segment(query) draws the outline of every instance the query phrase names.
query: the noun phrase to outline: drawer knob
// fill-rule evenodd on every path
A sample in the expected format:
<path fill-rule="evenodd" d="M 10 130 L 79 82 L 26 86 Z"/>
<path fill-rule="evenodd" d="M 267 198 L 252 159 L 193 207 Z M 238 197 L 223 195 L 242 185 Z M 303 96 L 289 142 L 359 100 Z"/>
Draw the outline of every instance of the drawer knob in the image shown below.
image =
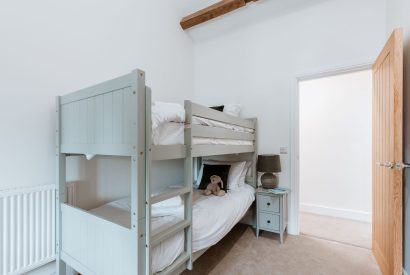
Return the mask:
<path fill-rule="evenodd" d="M 269 225 L 270 221 L 270 220 L 268 220 L 267 222 Z"/>
<path fill-rule="evenodd" d="M 270 206 L 270 202 L 268 202 L 267 205 Z"/>

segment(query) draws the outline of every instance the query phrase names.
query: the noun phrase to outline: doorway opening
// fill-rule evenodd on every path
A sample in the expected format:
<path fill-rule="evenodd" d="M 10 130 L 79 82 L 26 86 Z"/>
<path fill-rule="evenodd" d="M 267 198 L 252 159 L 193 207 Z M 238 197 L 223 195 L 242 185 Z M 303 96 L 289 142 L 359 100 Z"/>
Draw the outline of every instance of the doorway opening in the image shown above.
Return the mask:
<path fill-rule="evenodd" d="M 299 228 L 301 234 L 348 244 L 370 249 L 372 244 L 371 226 L 372 214 L 372 71 L 367 69 L 358 71 L 347 72 L 303 80 L 299 80 L 299 115 L 298 119 L 299 123 Z"/>

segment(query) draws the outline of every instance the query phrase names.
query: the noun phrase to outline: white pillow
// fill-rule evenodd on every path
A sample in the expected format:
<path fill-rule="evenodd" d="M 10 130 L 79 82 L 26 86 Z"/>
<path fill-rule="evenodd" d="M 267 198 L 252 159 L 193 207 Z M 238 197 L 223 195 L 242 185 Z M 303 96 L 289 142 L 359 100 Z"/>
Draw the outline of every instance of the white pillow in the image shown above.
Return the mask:
<path fill-rule="evenodd" d="M 242 110 L 242 105 L 240 104 L 225 104 L 224 107 L 223 112 L 230 115 L 238 117 L 240 116 L 241 108 Z"/>
<path fill-rule="evenodd" d="M 238 184 L 238 188 L 239 187 L 245 184 L 246 176 L 248 172 L 250 167 L 251 167 L 252 163 L 251 161 L 247 161 L 241 174 L 240 179 Z"/>
<path fill-rule="evenodd" d="M 166 102 L 154 101 L 156 102 L 152 102 L 152 127 L 153 129 L 157 129 L 162 123 L 167 122 L 176 122 L 181 123 L 185 122 L 185 110 L 183 106 L 179 104 Z"/>
<path fill-rule="evenodd" d="M 233 190 L 237 189 L 240 185 L 245 183 L 245 178 L 247 171 L 246 166 L 246 162 L 228 162 L 220 161 L 208 160 L 204 160 L 199 172 L 197 181 L 196 182 L 195 186 L 197 189 L 202 179 L 203 171 L 203 164 L 214 165 L 220 165 L 227 164 L 231 165 L 229 172 L 227 182 L 228 180 L 228 188 L 229 190 Z"/>

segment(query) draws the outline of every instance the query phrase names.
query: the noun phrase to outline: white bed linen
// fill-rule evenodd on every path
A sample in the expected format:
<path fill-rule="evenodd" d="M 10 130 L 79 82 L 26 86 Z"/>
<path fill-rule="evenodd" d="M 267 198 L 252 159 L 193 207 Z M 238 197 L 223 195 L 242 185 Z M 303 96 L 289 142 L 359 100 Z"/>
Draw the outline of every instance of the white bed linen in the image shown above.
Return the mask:
<path fill-rule="evenodd" d="M 158 102 L 152 102 L 152 141 L 154 145 L 163 145 L 184 144 L 184 133 L 185 111 L 182 105 L 176 103 Z M 253 129 L 225 123 L 200 117 L 193 116 L 192 120 L 192 124 L 223 128 L 238 132 L 254 133 Z M 194 138 L 193 144 L 198 145 L 206 145 L 210 144 L 215 145 L 253 145 L 252 141 L 222 139 L 206 138 Z"/>
<path fill-rule="evenodd" d="M 167 145 L 184 144 L 184 127 L 185 127 L 183 123 L 166 122 L 161 124 L 156 128 L 153 127 L 152 132 L 152 143 L 155 145 Z"/>
<path fill-rule="evenodd" d="M 219 241 L 239 222 L 255 199 L 255 189 L 249 185 L 246 184 L 235 190 L 230 190 L 224 197 L 210 196 L 203 196 L 201 191 L 194 189 L 193 220 L 193 251 L 195 252 L 209 247 L 215 244 Z M 152 270 L 154 273 L 162 270 L 171 264 L 182 252 L 184 248 L 184 240 L 182 232 L 162 242 L 152 249 Z M 127 227 L 130 227 L 130 201 L 128 197 L 102 206 L 89 211 L 101 217 L 110 220 Z M 183 219 L 183 205 L 173 207 L 155 208 L 152 212 L 152 230 L 155 231 L 164 226 L 169 226 Z"/>
<path fill-rule="evenodd" d="M 179 104 L 175 103 L 161 102 L 157 101 L 152 103 L 152 124 L 153 132 L 164 123 L 169 122 L 185 123 L 185 110 L 183 106 Z M 253 133 L 255 130 L 248 128 L 226 123 L 200 117 L 194 116 L 192 118 L 192 124 L 203 125 L 207 126 L 224 128 L 236 131 L 249 133 Z M 232 104 L 235 105 L 240 105 L 236 104 Z"/>
<path fill-rule="evenodd" d="M 155 101 L 156 102 L 152 102 L 151 114 L 152 126 L 155 130 L 158 126 L 165 122 L 178 122 L 182 123 L 185 122 L 185 110 L 183 106 L 181 104 L 165 102 Z"/>
<path fill-rule="evenodd" d="M 184 144 L 184 127 L 185 127 L 183 123 L 166 122 L 161 124 L 156 128 L 152 130 L 152 143 L 155 145 L 167 145 Z M 253 145 L 253 141 L 245 140 L 226 139 L 208 138 L 204 138 L 194 137 L 192 141 L 193 145 Z"/>

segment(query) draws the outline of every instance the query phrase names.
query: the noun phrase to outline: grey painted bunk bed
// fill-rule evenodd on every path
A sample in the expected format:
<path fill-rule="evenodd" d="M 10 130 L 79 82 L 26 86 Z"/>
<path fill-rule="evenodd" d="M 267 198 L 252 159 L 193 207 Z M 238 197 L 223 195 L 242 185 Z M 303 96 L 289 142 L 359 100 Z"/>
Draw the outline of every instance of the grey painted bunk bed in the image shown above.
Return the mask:
<path fill-rule="evenodd" d="M 57 252 L 57 274 L 66 274 L 66 263 L 84 275 L 91 274 L 105 275 L 120 274 L 151 274 L 151 247 L 184 230 L 184 252 L 169 266 L 159 274 L 175 274 L 187 269 L 192 269 L 192 262 L 202 254 L 205 250 L 192 253 L 192 202 L 194 171 L 201 157 L 212 156 L 225 160 L 249 160 L 253 162 L 250 175 L 246 179 L 247 184 L 256 185 L 256 119 L 244 119 L 231 116 L 185 100 L 186 124 L 190 123 L 193 116 L 200 117 L 253 129 L 254 133 L 242 133 L 220 128 L 195 125 L 184 129 L 184 145 L 151 145 L 151 89 L 145 85 L 145 73 L 139 69 L 129 74 L 64 96 L 57 97 L 56 155 L 57 161 L 57 234 L 56 238 Z M 66 157 L 87 154 L 97 155 L 128 156 L 131 162 L 131 196 L 130 229 L 96 216 L 84 210 L 67 204 L 66 189 Z M 181 188 L 164 189 L 162 193 L 153 196 L 150 189 L 151 183 L 151 164 L 153 160 L 184 159 L 184 182 Z M 150 227 L 151 205 L 179 195 L 184 196 L 184 220 L 172 226 L 158 230 L 153 235 Z M 254 141 L 253 145 L 192 145 L 193 137 L 240 139 Z"/>

